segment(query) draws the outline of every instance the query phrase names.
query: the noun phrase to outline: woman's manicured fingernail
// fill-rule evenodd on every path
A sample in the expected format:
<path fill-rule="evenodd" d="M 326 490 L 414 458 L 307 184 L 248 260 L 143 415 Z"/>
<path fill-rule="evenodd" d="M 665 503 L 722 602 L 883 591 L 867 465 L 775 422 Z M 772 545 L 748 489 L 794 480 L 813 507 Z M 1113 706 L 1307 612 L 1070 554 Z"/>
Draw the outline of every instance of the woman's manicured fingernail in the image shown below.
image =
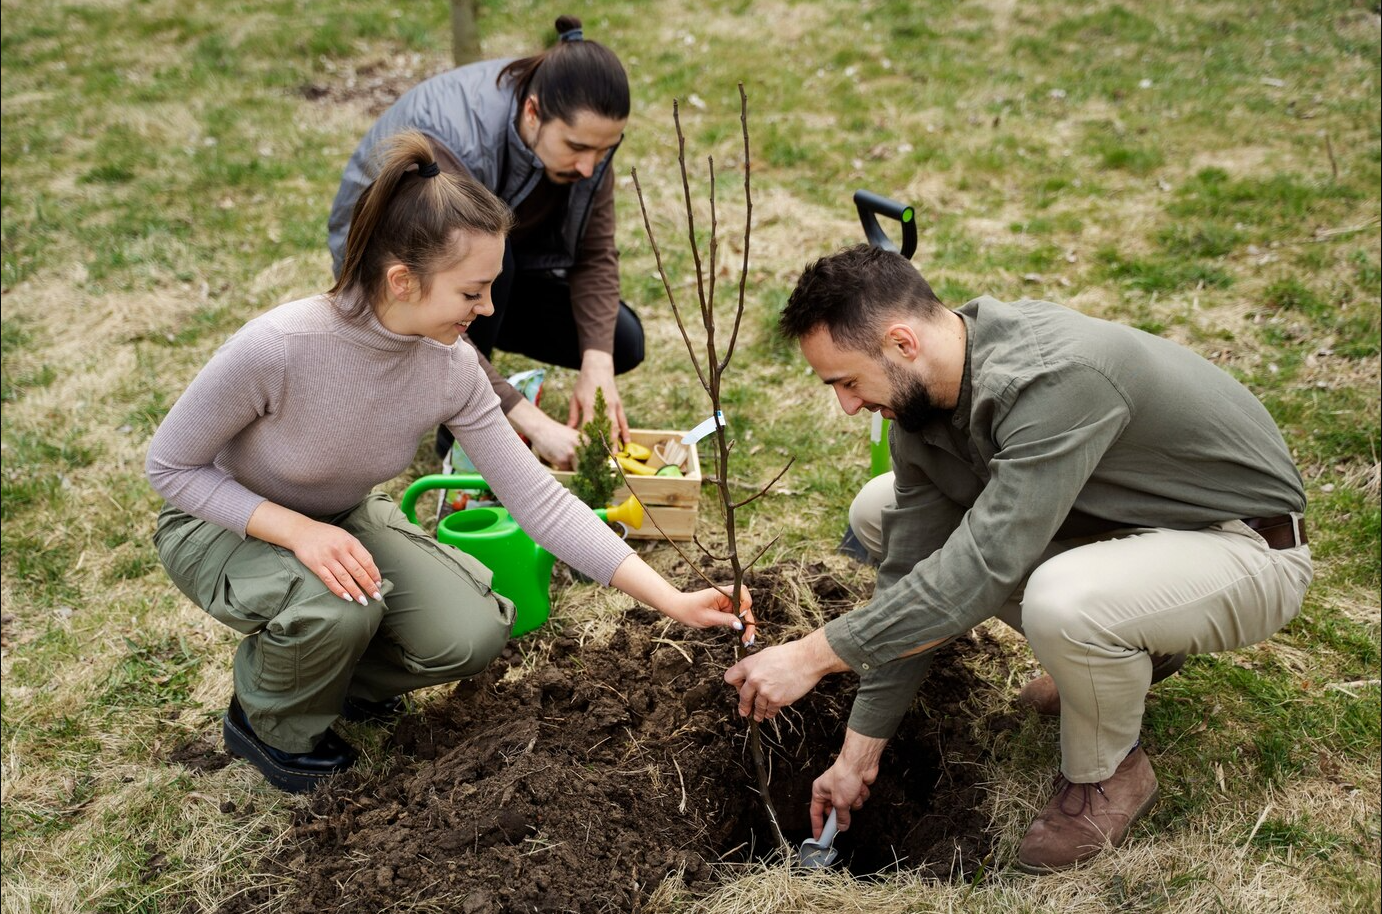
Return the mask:
<path fill-rule="evenodd" d="M 368 602 L 366 598 L 362 595 L 355 599 L 359 604 L 363 606 L 367 606 Z"/>
<path fill-rule="evenodd" d="M 342 599 L 348 602 L 352 600 L 351 596 L 347 593 L 341 593 L 340 595 Z"/>
<path fill-rule="evenodd" d="M 743 623 L 739 620 L 735 619 L 732 624 L 735 631 L 743 631 L 744 627 Z"/>
<path fill-rule="evenodd" d="M 374 584 L 376 591 L 382 590 L 382 581 L 376 580 Z M 376 597 L 382 599 L 382 597 L 378 597 L 378 594 L 376 594 Z"/>
<path fill-rule="evenodd" d="M 382 601 L 382 595 L 377 589 L 372 595 L 376 601 Z"/>

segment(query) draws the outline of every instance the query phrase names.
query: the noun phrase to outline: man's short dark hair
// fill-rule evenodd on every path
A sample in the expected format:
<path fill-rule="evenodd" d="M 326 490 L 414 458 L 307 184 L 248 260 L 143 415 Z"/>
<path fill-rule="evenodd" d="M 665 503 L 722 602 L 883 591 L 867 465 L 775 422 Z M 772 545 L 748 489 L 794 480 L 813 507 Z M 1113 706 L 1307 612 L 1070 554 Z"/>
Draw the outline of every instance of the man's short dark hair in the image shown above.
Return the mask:
<path fill-rule="evenodd" d="M 799 340 L 824 325 L 836 345 L 852 350 L 870 350 L 880 344 L 882 324 L 889 318 L 915 316 L 931 319 L 944 308 L 927 282 L 910 262 L 899 254 L 861 243 L 819 259 L 805 268 L 780 317 L 779 328 L 788 339 Z"/>

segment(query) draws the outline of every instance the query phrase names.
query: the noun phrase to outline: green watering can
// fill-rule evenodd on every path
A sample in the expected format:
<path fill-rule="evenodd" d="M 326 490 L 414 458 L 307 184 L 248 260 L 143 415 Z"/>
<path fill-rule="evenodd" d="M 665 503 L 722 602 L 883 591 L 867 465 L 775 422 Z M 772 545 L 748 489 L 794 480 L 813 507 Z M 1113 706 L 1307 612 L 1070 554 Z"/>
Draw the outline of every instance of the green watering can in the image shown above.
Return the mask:
<path fill-rule="evenodd" d="M 503 507 L 481 507 L 453 512 L 438 522 L 437 537 L 440 542 L 460 549 L 486 565 L 493 573 L 492 589 L 515 603 L 516 615 L 512 635 L 520 636 L 542 625 L 550 615 L 550 582 L 555 556 L 532 540 Z M 398 505 L 411 522 L 416 523 L 416 501 L 423 492 L 439 489 L 492 489 L 480 475 L 450 475 L 435 474 L 421 477 L 408 487 Z M 619 506 L 594 510 L 602 521 L 624 523 L 635 528 L 641 527 L 645 509 L 635 496 L 631 496 Z"/>

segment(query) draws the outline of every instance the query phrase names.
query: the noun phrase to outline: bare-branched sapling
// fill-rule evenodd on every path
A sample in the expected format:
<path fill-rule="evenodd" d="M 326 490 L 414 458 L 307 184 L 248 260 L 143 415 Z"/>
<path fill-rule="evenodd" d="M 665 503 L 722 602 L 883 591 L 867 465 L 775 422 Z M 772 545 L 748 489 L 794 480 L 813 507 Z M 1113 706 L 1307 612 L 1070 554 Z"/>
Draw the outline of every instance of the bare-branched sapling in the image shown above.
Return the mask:
<path fill-rule="evenodd" d="M 673 112 L 689 242 L 696 273 L 695 284 L 704 340 L 699 348 L 693 341 L 670 283 L 648 214 L 646 203 L 636 168 L 632 172 L 645 227 L 655 257 L 658 273 L 698 378 L 710 401 L 712 416 L 722 416 L 722 380 L 734 354 L 745 307 L 752 222 L 751 167 L 746 95 L 743 85 L 739 84 L 745 206 L 742 263 L 732 324 L 726 344 L 717 338 L 716 299 L 716 268 L 720 245 L 716 207 L 714 159 L 708 156 L 710 227 L 705 260 L 698 242 L 685 153 L 685 138 L 681 125 L 678 105 L 674 99 Z M 715 554 L 697 538 L 696 545 L 714 561 L 728 563 L 732 572 L 731 605 L 740 606 L 745 574 L 776 540 L 769 541 L 747 562 L 742 562 L 737 543 L 735 511 L 764 495 L 792 464 L 791 460 L 765 485 L 746 498 L 736 499 L 731 492 L 730 458 L 735 442 L 730 439 L 724 422 L 716 423 L 713 433 L 714 482 L 723 512 L 726 542 L 724 555 Z M 768 773 L 757 722 L 749 718 L 749 744 L 761 796 L 777 846 L 785 852 L 789 851 L 770 798 Z M 737 659 L 742 659 L 749 649 L 741 641 L 736 644 Z M 683 558 L 700 574 L 698 567 L 683 554 Z"/>

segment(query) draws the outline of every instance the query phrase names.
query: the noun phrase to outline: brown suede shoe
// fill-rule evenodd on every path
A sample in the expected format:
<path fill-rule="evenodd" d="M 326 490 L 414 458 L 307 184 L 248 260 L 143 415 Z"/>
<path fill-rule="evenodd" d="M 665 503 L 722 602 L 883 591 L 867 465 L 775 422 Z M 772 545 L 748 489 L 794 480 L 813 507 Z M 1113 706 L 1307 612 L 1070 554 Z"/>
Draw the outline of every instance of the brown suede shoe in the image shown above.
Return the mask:
<path fill-rule="evenodd" d="M 1049 674 L 1043 674 L 1024 685 L 1016 699 L 1016 704 L 1022 707 L 1028 708 L 1043 716 L 1058 716 L 1060 712 L 1060 697 L 1053 679 Z M 1186 653 L 1182 652 L 1168 655 L 1151 654 L 1153 665 L 1151 683 L 1155 685 L 1181 669 L 1186 658 Z"/>
<path fill-rule="evenodd" d="M 1151 808 L 1159 794 L 1156 777 L 1144 752 L 1139 746 L 1129 754 L 1110 778 L 1101 783 L 1075 784 L 1060 778 L 1056 794 L 1033 823 L 1020 845 L 1016 867 L 1024 872 L 1040 874 L 1066 869 L 1095 856 L 1108 846 L 1117 847 L 1125 840 L 1131 826 Z"/>

